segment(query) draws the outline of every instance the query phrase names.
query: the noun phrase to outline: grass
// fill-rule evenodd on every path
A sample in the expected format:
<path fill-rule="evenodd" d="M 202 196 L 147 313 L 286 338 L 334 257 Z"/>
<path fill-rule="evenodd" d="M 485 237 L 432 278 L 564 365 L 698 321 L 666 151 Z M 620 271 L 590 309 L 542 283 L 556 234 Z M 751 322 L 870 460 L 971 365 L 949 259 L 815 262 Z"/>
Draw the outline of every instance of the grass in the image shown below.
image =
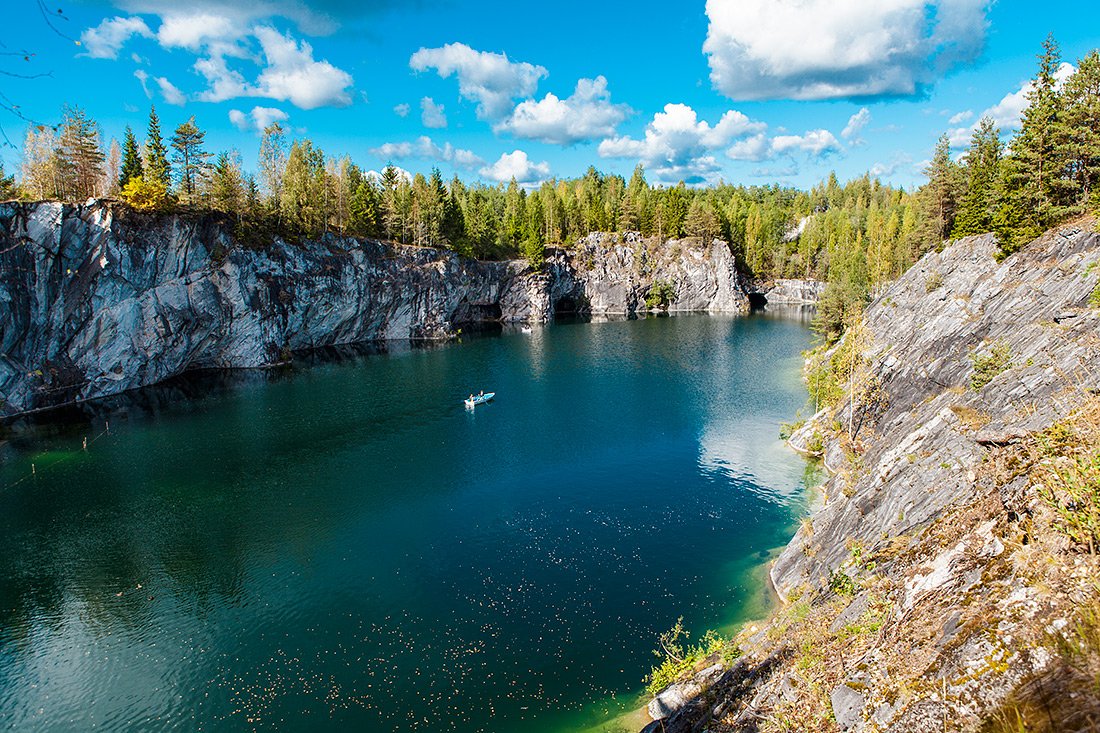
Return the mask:
<path fill-rule="evenodd" d="M 973 431 L 978 430 L 988 424 L 991 418 L 989 414 L 972 407 L 958 404 L 954 404 L 949 408 L 967 428 Z"/>
<path fill-rule="evenodd" d="M 1010 347 L 1001 341 L 992 345 L 986 354 L 972 353 L 970 357 L 973 369 L 970 385 L 974 391 L 979 391 L 992 381 L 997 376 L 1012 367 L 1012 355 Z"/>
<path fill-rule="evenodd" d="M 658 648 L 652 651 L 660 660 L 646 679 L 647 693 L 654 696 L 670 685 L 687 677 L 702 662 L 713 655 L 720 654 L 722 661 L 728 664 L 740 656 L 740 649 L 729 639 L 712 630 L 705 632 L 696 644 L 688 644 L 689 634 L 683 627 L 683 620 L 681 616 L 670 630 L 659 635 Z"/>

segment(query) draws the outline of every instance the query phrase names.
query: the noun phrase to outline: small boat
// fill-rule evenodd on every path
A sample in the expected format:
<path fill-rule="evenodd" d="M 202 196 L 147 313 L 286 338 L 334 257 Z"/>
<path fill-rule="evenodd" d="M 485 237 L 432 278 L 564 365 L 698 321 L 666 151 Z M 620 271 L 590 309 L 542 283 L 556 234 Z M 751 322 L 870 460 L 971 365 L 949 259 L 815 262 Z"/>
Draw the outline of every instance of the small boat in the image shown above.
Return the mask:
<path fill-rule="evenodd" d="M 525 334 L 529 334 L 532 333 L 532 328 L 528 326 L 524 326 L 521 328 L 521 332 Z"/>
<path fill-rule="evenodd" d="M 467 408 L 472 408 L 490 401 L 494 398 L 495 394 L 494 391 L 477 395 L 474 395 L 464 400 L 464 403 Z"/>

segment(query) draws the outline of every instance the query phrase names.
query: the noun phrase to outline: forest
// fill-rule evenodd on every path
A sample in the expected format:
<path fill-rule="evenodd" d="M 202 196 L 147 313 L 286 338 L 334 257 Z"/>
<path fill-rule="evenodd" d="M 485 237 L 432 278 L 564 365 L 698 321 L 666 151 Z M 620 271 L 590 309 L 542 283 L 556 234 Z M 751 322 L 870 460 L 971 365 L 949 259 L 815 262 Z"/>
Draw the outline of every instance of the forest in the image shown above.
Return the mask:
<path fill-rule="evenodd" d="M 927 184 L 912 192 L 886 185 L 868 175 L 841 184 L 834 175 L 807 191 L 775 185 L 653 186 L 639 164 L 629 179 L 590 168 L 580 178 L 548 180 L 529 190 L 514 182 L 495 185 L 443 178 L 438 170 L 411 175 L 389 164 L 380 172 L 366 171 L 345 155 L 329 155 L 308 139 L 292 140 L 277 122 L 264 129 L 254 173 L 247 172 L 237 151 L 210 152 L 194 116 L 182 122 L 166 138 L 156 109 L 151 107 L 142 143 L 128 126 L 121 144 L 113 140 L 104 148 L 100 127 L 79 108 L 65 108 L 58 126 L 36 126 L 26 132 L 20 180 L 0 172 L 0 196 L 81 201 L 91 197 L 119 198 L 139 210 L 198 210 L 222 212 L 233 220 L 243 246 L 261 246 L 273 237 L 312 238 L 329 233 L 451 249 L 480 259 L 522 257 L 538 268 L 548 247 L 567 247 L 590 232 L 637 231 L 660 242 L 685 237 L 728 242 L 746 274 L 757 279 L 816 278 L 828 281 L 818 326 L 827 342 L 835 339 L 866 300 L 930 249 L 952 238 L 993 231 L 1005 256 L 1056 223 L 1098 207 L 1097 178 L 1100 174 L 1100 56 L 1095 51 L 1078 61 L 1075 73 L 1059 81 L 1060 52 L 1052 37 L 1044 43 L 1019 132 L 1006 144 L 993 121 L 985 117 L 975 127 L 968 149 L 954 157 L 947 134 L 941 137 L 926 170 Z"/>

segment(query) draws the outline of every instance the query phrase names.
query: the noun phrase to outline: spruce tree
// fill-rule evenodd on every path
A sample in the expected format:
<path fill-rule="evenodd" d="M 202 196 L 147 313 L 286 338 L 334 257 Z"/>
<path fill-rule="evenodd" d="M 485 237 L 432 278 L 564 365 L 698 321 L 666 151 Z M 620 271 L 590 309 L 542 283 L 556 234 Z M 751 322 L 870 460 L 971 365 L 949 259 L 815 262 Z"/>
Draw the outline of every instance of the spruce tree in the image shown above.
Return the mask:
<path fill-rule="evenodd" d="M 999 131 L 991 118 L 985 117 L 979 121 L 978 127 L 974 130 L 965 160 L 965 173 L 966 187 L 958 211 L 951 236 L 955 238 L 992 231 L 994 216 L 998 201 L 998 185 L 1003 147 L 999 137 Z"/>
<path fill-rule="evenodd" d="M 170 185 L 171 170 L 167 157 L 167 151 L 161 135 L 159 118 L 155 110 L 155 105 L 151 105 L 145 147 L 144 173 L 146 181 L 161 187 L 166 191 Z"/>
<path fill-rule="evenodd" d="M 123 189 L 131 179 L 144 177 L 140 151 L 136 138 L 130 126 L 125 128 L 120 175 L 118 180 L 119 188 Z"/>

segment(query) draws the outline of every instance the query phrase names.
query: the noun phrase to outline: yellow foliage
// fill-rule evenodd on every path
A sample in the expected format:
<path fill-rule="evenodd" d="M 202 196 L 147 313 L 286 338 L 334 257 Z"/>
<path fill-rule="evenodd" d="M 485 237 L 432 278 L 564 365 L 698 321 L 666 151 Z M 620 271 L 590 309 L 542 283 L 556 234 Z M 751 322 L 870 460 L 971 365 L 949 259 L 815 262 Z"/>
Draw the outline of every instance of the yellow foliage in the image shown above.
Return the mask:
<path fill-rule="evenodd" d="M 167 209 L 172 201 L 165 186 L 158 181 L 147 181 L 142 178 L 136 177 L 129 180 L 121 193 L 121 199 L 138 211 L 155 211 Z"/>

